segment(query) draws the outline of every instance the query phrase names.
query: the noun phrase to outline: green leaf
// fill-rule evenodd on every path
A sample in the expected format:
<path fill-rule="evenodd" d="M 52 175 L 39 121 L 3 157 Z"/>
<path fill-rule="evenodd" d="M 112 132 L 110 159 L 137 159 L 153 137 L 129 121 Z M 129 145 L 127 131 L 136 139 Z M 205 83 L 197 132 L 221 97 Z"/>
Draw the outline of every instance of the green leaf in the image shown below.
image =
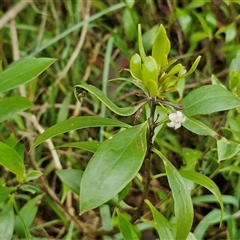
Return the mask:
<path fill-rule="evenodd" d="M 189 233 L 192 226 L 193 220 L 193 207 L 191 197 L 183 178 L 177 170 L 171 163 L 162 153 L 155 149 L 152 150 L 164 161 L 162 162 L 164 162 L 168 180 L 170 187 L 172 191 L 172 195 L 174 200 L 174 206 L 176 221 L 176 236 L 172 239 L 186 239 Z"/>
<path fill-rule="evenodd" d="M 240 150 L 240 144 L 236 142 L 230 141 L 223 137 L 219 140 L 217 142 L 218 158 L 218 162 L 231 158 L 237 154 Z"/>
<path fill-rule="evenodd" d="M 218 134 L 213 130 L 207 126 L 203 123 L 195 119 L 190 117 L 186 117 L 186 121 L 183 123 L 182 124 L 185 128 L 194 133 L 200 135 L 216 137 Z"/>
<path fill-rule="evenodd" d="M 83 83 L 79 85 L 75 85 L 74 92 L 76 99 L 79 99 L 78 95 L 80 94 L 83 88 L 85 90 L 96 97 L 103 103 L 112 111 L 117 114 L 121 116 L 128 116 L 132 115 L 138 110 L 139 106 L 140 105 L 133 107 L 127 107 L 121 108 L 116 105 L 100 90 L 94 86 L 93 85 L 89 85 L 85 83 Z"/>
<path fill-rule="evenodd" d="M 154 220 L 154 222 L 150 223 L 148 220 L 148 224 L 149 223 L 155 227 L 161 240 L 164 240 L 175 239 L 174 237 L 176 234 L 176 227 L 174 223 L 170 223 L 152 204 L 149 200 L 146 199 L 145 201 L 151 210 Z M 144 219 L 143 220 L 144 222 Z"/>
<path fill-rule="evenodd" d="M 206 188 L 211 192 L 212 192 L 217 199 L 220 205 L 221 209 L 221 215 L 220 222 L 222 222 L 222 220 L 224 212 L 224 206 L 223 204 L 221 192 L 220 193 L 219 189 L 215 183 L 208 177 L 204 175 L 194 171 L 181 171 L 180 173 L 182 177 L 183 177 L 190 180 L 195 182 L 200 185 L 205 187 Z"/>
<path fill-rule="evenodd" d="M 146 57 L 145 51 L 143 46 L 142 37 L 141 26 L 142 25 L 138 24 L 138 41 L 139 49 L 139 53 L 143 62 L 145 61 Z"/>
<path fill-rule="evenodd" d="M 185 108 L 182 112 L 187 116 L 192 116 L 200 114 L 209 114 L 215 112 L 222 111 L 235 108 L 240 106 L 240 99 L 226 89 L 218 85 L 206 85 L 196 89 L 191 92 L 181 101 L 181 106 L 182 104 Z"/>
<path fill-rule="evenodd" d="M 120 132 L 115 135 L 101 144 L 89 163 L 83 175 L 80 187 L 80 210 L 81 214 L 87 211 L 97 207 L 111 199 L 121 191 L 135 176 L 139 170 L 145 157 L 146 149 L 146 134 L 147 124 L 145 123 L 133 127 Z"/>
<path fill-rule="evenodd" d="M 131 58 L 130 63 L 130 69 L 131 73 L 133 76 L 134 77 L 140 80 L 142 79 L 141 68 L 142 62 L 140 57 L 139 54 L 135 53 Z"/>
<path fill-rule="evenodd" d="M 24 180 L 25 170 L 24 164 L 22 159 L 18 153 L 12 148 L 10 147 L 6 144 L 0 141 L 0 151 L 1 155 L 0 160 L 0 165 L 4 166 L 6 168 L 13 173 L 17 175 L 18 181 L 22 182 Z"/>
<path fill-rule="evenodd" d="M 152 49 L 152 57 L 155 59 L 158 66 L 158 70 L 160 70 L 166 66 L 168 62 L 167 61 L 167 57 L 169 53 L 170 49 L 170 42 L 167 36 L 166 31 L 163 25 L 161 24 L 159 28 L 158 32 L 154 41 Z"/>
<path fill-rule="evenodd" d="M 12 191 L 17 190 L 15 189 L 17 188 L 13 187 L 0 186 L 0 203 L 4 201 L 9 195 Z"/>
<path fill-rule="evenodd" d="M 14 216 L 13 205 L 13 201 L 14 200 L 10 199 L 7 204 L 0 213 L 0 239 L 9 240 L 13 239 L 12 238 L 13 233 L 14 229 Z"/>
<path fill-rule="evenodd" d="M 95 153 L 100 144 L 100 142 L 96 141 L 89 141 L 87 142 L 72 142 L 60 145 L 55 148 L 59 148 L 64 147 L 73 148 L 78 148 L 91 152 Z"/>
<path fill-rule="evenodd" d="M 126 128 L 130 126 L 122 122 L 112 119 L 105 118 L 92 116 L 83 116 L 85 117 L 81 117 L 71 118 L 64 121 L 56 124 L 44 131 L 36 140 L 33 144 L 30 150 L 30 151 L 37 146 L 48 139 L 63 133 L 74 130 L 79 129 L 92 127 L 109 126 L 117 126 Z"/>
<path fill-rule="evenodd" d="M 229 68 L 229 74 L 230 76 L 233 71 L 239 72 L 240 70 L 240 50 L 239 50 L 236 55 L 236 56 L 231 62 Z"/>
<path fill-rule="evenodd" d="M 39 195 L 35 197 L 26 202 L 26 203 L 20 210 L 15 220 L 15 230 L 17 234 L 21 237 L 27 237 L 26 234 L 26 233 L 28 229 L 32 224 L 35 218 L 38 208 L 39 204 L 38 204 L 41 199 L 42 199 L 42 195 Z M 19 216 L 20 214 L 21 216 L 21 217 Z M 23 219 L 23 223 L 22 221 Z"/>
<path fill-rule="evenodd" d="M 27 173 L 26 180 L 27 182 L 33 180 L 37 179 L 38 178 L 43 175 L 43 173 L 39 171 L 35 170 L 31 170 Z"/>
<path fill-rule="evenodd" d="M 192 65 L 189 71 L 188 71 L 184 74 L 179 77 L 184 78 L 188 76 L 193 73 L 196 69 L 201 58 L 201 56 L 198 56 L 197 58 Z"/>
<path fill-rule="evenodd" d="M 122 16 L 123 25 L 125 33 L 125 35 L 128 41 L 134 41 L 137 36 L 137 30 L 136 26 L 137 26 L 135 18 L 136 15 L 134 11 L 134 8 L 126 7 L 123 12 L 123 18 Z"/>
<path fill-rule="evenodd" d="M 1 108 L 0 115 L 0 122 L 2 122 L 6 120 L 11 118 L 14 115 L 27 109 L 28 109 L 35 105 L 28 99 L 24 97 L 16 96 L 8 98 L 7 98 L 0 101 L 0 110 Z"/>
<path fill-rule="evenodd" d="M 28 57 L 19 60 L 10 65 L 6 70 L 0 73 L 0 93 L 6 91 L 13 89 L 20 85 L 28 82 L 35 78 L 52 65 L 56 60 L 57 59 L 47 58 L 36 58 Z"/>
<path fill-rule="evenodd" d="M 134 227 L 126 217 L 122 214 L 121 214 L 119 210 L 117 210 L 119 225 L 120 230 L 125 240 L 140 240 L 140 239 L 137 233 L 135 228 Z"/>
<path fill-rule="evenodd" d="M 60 170 L 56 171 L 56 173 L 63 183 L 64 183 L 74 192 L 79 195 L 80 189 L 80 183 L 82 178 L 83 172 L 82 170 L 74 169 L 62 169 L 64 170 Z"/>

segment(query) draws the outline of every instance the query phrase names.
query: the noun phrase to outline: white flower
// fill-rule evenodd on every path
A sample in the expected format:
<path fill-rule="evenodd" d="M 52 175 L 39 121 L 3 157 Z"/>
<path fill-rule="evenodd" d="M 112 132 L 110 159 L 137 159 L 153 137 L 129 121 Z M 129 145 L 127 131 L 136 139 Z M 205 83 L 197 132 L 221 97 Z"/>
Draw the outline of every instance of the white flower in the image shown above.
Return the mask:
<path fill-rule="evenodd" d="M 186 118 L 180 111 L 175 112 L 177 113 L 173 113 L 169 114 L 169 118 L 171 122 L 169 123 L 167 123 L 168 128 L 169 127 L 173 127 L 176 131 L 176 129 L 180 128 L 182 123 L 185 122 Z"/>

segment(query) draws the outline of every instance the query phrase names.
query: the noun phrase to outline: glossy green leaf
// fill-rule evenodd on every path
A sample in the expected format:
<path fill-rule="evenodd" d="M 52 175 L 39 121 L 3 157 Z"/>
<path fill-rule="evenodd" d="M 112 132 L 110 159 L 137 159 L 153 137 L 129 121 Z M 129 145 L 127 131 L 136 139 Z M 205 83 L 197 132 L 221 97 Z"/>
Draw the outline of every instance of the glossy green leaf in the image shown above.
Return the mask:
<path fill-rule="evenodd" d="M 167 65 L 167 57 L 169 53 L 170 49 L 170 42 L 167 36 L 166 31 L 163 25 L 161 24 L 160 26 L 157 34 L 152 47 L 152 56 L 155 60 L 158 66 L 158 70 L 162 69 L 163 68 Z"/>
<path fill-rule="evenodd" d="M 141 68 L 142 62 L 140 57 L 139 54 L 135 53 L 131 58 L 130 63 L 130 69 L 133 76 L 134 77 L 141 80 L 142 79 Z"/>
<path fill-rule="evenodd" d="M 20 181 L 20 182 L 24 180 L 25 170 L 23 160 L 20 156 L 14 149 L 10 147 L 6 144 L 0 141 L 0 151 L 1 155 L 0 160 L 0 165 L 4 166 L 6 168 L 13 173 L 17 175 L 18 181 Z"/>
<path fill-rule="evenodd" d="M 90 116 L 83 116 L 85 117 L 81 117 L 71 118 L 64 121 L 56 124 L 46 130 L 37 138 L 32 147 L 30 151 L 37 146 L 48 139 L 63 133 L 74 130 L 79 129 L 92 127 L 109 126 L 128 127 L 130 126 L 124 123 L 113 119 L 109 119 L 100 117 Z"/>
<path fill-rule="evenodd" d="M 27 173 L 26 180 L 27 182 L 33 180 L 37 179 L 38 178 L 43 175 L 43 173 L 39 171 L 35 170 L 31 170 Z"/>
<path fill-rule="evenodd" d="M 217 141 L 218 158 L 218 162 L 228 159 L 229 159 L 235 156 L 240 150 L 240 145 L 239 143 L 228 140 L 224 137 Z"/>
<path fill-rule="evenodd" d="M 131 107 L 132 106 L 121 108 L 116 105 L 100 90 L 94 86 L 93 85 L 89 85 L 85 83 L 83 83 L 79 85 L 75 85 L 74 92 L 76 99 L 79 99 L 78 95 L 82 90 L 86 91 L 85 90 L 96 97 L 102 102 L 112 111 L 117 114 L 121 116 L 130 116 L 136 112 L 138 110 L 139 106 Z"/>
<path fill-rule="evenodd" d="M 56 171 L 56 173 L 63 183 L 64 183 L 74 192 L 79 195 L 80 189 L 80 183 L 82 178 L 83 172 L 82 170 L 74 169 L 62 169 L 64 170 L 60 170 Z"/>
<path fill-rule="evenodd" d="M 150 56 L 148 58 L 147 56 L 142 66 L 142 78 L 145 85 L 147 85 L 150 80 L 154 81 L 156 84 L 158 81 L 158 69 L 157 64 L 154 58 Z"/>
<path fill-rule="evenodd" d="M 12 97 L 6 98 L 0 101 L 0 110 L 1 108 L 0 115 L 0 122 L 2 122 L 6 120 L 11 118 L 14 115 L 27 109 L 28 109 L 35 105 L 28 99 L 24 97 L 16 96 Z"/>
<path fill-rule="evenodd" d="M 146 199 L 145 201 L 151 210 L 153 216 L 154 222 L 150 225 L 153 225 L 156 229 L 161 240 L 164 240 L 175 239 L 174 236 L 176 236 L 176 228 L 175 224 L 170 222 L 154 207 L 150 201 Z"/>
<path fill-rule="evenodd" d="M 143 62 L 145 61 L 146 57 L 145 51 L 143 46 L 142 37 L 141 26 L 142 25 L 138 24 L 138 41 L 139 49 L 139 53 Z"/>
<path fill-rule="evenodd" d="M 140 239 L 137 233 L 135 228 L 134 227 L 126 217 L 122 214 L 121 214 L 119 210 L 117 210 L 118 218 L 119 227 L 122 234 L 125 240 L 140 240 Z"/>
<path fill-rule="evenodd" d="M 169 184 L 172 191 L 172 195 L 174 200 L 174 207 L 176 222 L 176 235 L 173 239 L 186 239 L 189 233 L 192 226 L 193 220 L 193 207 L 191 197 L 183 178 L 177 170 L 172 164 L 162 153 L 155 149 L 152 150 L 163 160 L 163 161 L 165 165 L 165 168 Z"/>
<path fill-rule="evenodd" d="M 65 147 L 70 148 L 77 148 L 85 150 L 91 152 L 95 153 L 100 144 L 98 141 L 88 141 L 86 142 L 71 142 L 67 143 L 57 146 L 57 148 Z"/>
<path fill-rule="evenodd" d="M 189 71 L 188 71 L 184 74 L 180 76 L 183 78 L 184 78 L 188 76 L 193 73 L 196 69 L 200 61 L 201 57 L 202 56 L 198 56 L 197 58 L 192 65 Z"/>
<path fill-rule="evenodd" d="M 20 209 L 19 214 L 21 215 L 21 219 L 18 214 L 15 220 L 15 230 L 19 237 L 27 237 L 26 234 L 26 229 L 28 229 L 32 224 L 35 218 L 38 208 L 39 204 L 38 204 L 41 199 L 42 199 L 42 195 L 39 195 L 35 197 L 26 202 L 24 206 Z M 22 221 L 23 219 L 24 223 Z"/>
<path fill-rule="evenodd" d="M 218 186 L 208 177 L 204 175 L 194 171 L 181 171 L 180 173 L 182 177 L 183 177 L 190 180 L 195 182 L 200 185 L 205 187 L 206 188 L 211 192 L 212 192 L 218 201 L 221 208 L 221 213 L 220 222 L 222 222 L 223 215 L 224 211 L 224 207 L 221 193 L 219 190 Z"/>
<path fill-rule="evenodd" d="M 14 229 L 14 214 L 13 205 L 13 201 L 11 198 L 6 205 L 0 213 L 0 239 L 7 240 L 11 240 L 12 238 L 13 233 Z"/>
<path fill-rule="evenodd" d="M 235 108 L 240 106 L 240 99 L 226 89 L 218 85 L 205 85 L 194 90 L 187 95 L 181 102 L 181 103 L 185 108 L 183 111 L 184 115 L 188 116 L 192 116 L 202 114 L 209 114 L 215 112 L 227 110 Z"/>
<path fill-rule="evenodd" d="M 133 127 L 118 133 L 111 138 L 103 142 L 93 156 L 86 169 L 83 175 L 80 187 L 80 210 L 81 214 L 87 211 L 97 207 L 111 199 L 121 191 L 135 176 L 139 170 L 145 157 L 146 149 L 146 134 L 147 124 L 145 123 Z"/>
<path fill-rule="evenodd" d="M 52 65 L 56 60 L 57 59 L 47 58 L 36 58 L 28 57 L 19 60 L 10 65 L 6 70 L 0 73 L 0 93 L 6 91 L 13 89 L 20 85 L 28 82 L 35 78 Z"/>
<path fill-rule="evenodd" d="M 200 135 L 216 137 L 218 134 L 213 130 L 207 126 L 203 123 L 198 120 L 195 119 L 191 117 L 186 117 L 186 121 L 183 123 L 182 124 L 185 128 L 194 133 Z"/>

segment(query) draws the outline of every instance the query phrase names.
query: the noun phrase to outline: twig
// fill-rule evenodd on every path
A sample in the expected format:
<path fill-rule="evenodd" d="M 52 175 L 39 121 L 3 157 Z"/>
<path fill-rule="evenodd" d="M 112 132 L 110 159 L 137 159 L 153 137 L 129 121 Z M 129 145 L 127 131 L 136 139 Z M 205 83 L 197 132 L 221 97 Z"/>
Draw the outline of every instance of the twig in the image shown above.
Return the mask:
<path fill-rule="evenodd" d="M 52 139 L 45 140 L 48 145 L 52 155 L 54 164 L 56 170 L 61 170 L 62 168 L 62 166 L 58 155 L 56 150 L 55 149 L 54 145 L 51 140 Z M 34 126 L 38 131 L 39 133 L 43 133 L 44 131 L 43 127 L 41 126 L 37 120 L 35 115 L 23 112 L 23 113 L 20 114 L 23 116 L 30 121 L 31 121 Z"/>
<path fill-rule="evenodd" d="M 11 20 L 15 19 L 18 13 L 20 12 L 27 7 L 27 5 L 31 3 L 33 1 L 29 0 L 22 0 L 22 1 L 16 4 L 6 12 L 6 15 L 5 13 L 1 19 L 0 17 L 0 29 Z"/>

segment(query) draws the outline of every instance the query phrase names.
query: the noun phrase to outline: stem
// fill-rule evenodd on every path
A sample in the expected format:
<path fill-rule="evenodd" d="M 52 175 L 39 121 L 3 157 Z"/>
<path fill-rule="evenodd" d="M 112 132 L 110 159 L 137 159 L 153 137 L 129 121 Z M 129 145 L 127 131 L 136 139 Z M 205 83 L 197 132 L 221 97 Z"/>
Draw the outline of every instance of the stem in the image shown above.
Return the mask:
<path fill-rule="evenodd" d="M 144 174 L 143 178 L 144 188 L 141 200 L 137 210 L 137 213 L 133 217 L 132 222 L 134 222 L 138 219 L 139 219 L 143 210 L 144 202 L 145 199 L 147 198 L 150 186 L 151 178 L 151 173 L 152 155 L 152 151 L 153 139 L 154 133 L 156 126 L 154 119 L 157 103 L 155 98 L 152 98 L 149 102 L 150 111 L 150 115 L 148 119 L 148 126 L 149 126 L 147 134 L 147 150 L 146 155 L 144 161 Z"/>

